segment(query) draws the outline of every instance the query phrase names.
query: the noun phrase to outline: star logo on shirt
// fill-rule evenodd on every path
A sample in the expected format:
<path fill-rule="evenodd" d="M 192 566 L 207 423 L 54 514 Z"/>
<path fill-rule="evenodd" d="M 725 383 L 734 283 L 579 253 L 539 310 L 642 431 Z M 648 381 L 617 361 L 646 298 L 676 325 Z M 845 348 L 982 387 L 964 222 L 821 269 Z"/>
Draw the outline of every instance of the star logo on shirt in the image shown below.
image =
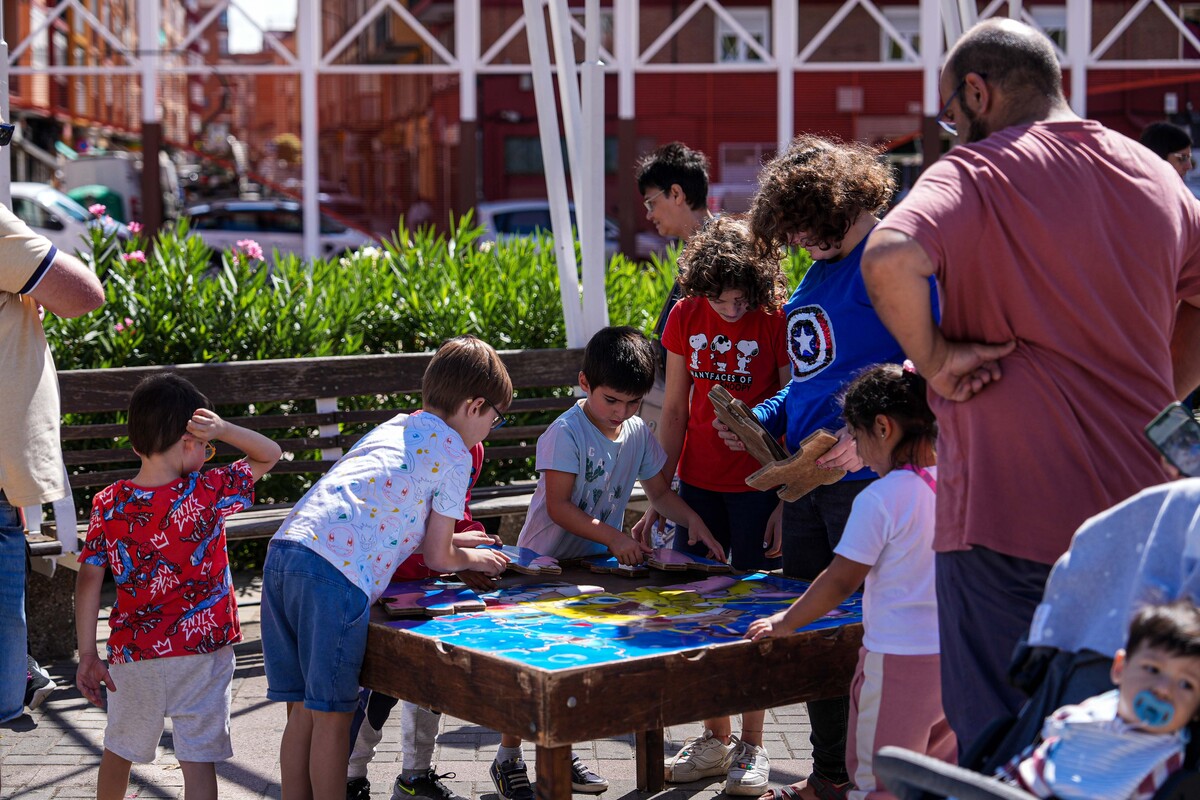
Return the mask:
<path fill-rule="evenodd" d="M 832 363 L 835 357 L 835 340 L 833 328 L 827 312 L 818 304 L 797 307 L 787 314 L 787 336 L 789 358 L 792 366 L 793 381 L 804 381 L 821 372 Z"/>
<path fill-rule="evenodd" d="M 801 332 L 797 339 L 801 354 L 811 354 L 813 350 L 812 344 L 815 337 L 813 335 L 806 332 Z"/>

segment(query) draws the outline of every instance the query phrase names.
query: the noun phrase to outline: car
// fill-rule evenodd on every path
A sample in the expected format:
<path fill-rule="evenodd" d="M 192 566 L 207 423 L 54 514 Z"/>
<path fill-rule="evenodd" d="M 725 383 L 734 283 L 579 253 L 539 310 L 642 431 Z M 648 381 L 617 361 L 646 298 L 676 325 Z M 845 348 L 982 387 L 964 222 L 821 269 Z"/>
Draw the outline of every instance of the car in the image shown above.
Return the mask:
<path fill-rule="evenodd" d="M 28 182 L 15 182 L 10 185 L 12 212 L 36 232 L 46 237 L 60 250 L 71 253 L 90 247 L 90 228 L 100 227 L 107 233 L 115 233 L 120 240 L 130 239 L 130 232 L 127 226 L 106 216 L 98 216 L 61 191 L 47 184 Z"/>
<path fill-rule="evenodd" d="M 219 251 L 236 249 L 238 240 L 253 239 L 268 254 L 277 249 L 281 255 L 295 254 L 299 256 L 303 254 L 303 209 L 299 202 L 288 200 L 236 200 L 230 199 L 195 205 L 185 210 L 190 229 L 202 239 L 207 246 Z M 370 245 L 378 245 L 377 241 L 365 233 L 343 224 L 322 213 L 320 217 L 320 248 L 322 256 L 329 257 Z"/>
<path fill-rule="evenodd" d="M 522 199 L 480 202 L 476 207 L 474 222 L 484 229 L 480 242 L 494 242 L 512 238 L 533 236 L 540 232 L 550 233 L 552 229 L 548 199 Z M 671 240 L 656 233 L 639 231 L 636 235 L 635 256 L 641 259 L 648 258 L 652 253 L 659 254 L 664 253 Z M 608 260 L 619 251 L 620 233 L 616 222 L 610 218 L 605 217 L 605 255 Z M 572 226 L 576 224 L 573 204 L 569 203 Z"/>

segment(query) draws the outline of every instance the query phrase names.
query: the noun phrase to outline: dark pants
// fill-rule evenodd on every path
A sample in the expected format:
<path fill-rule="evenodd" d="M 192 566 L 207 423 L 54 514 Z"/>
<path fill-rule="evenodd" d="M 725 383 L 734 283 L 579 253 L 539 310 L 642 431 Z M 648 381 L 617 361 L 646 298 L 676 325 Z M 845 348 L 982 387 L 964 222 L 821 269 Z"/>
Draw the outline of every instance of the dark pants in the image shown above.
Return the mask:
<path fill-rule="evenodd" d="M 764 542 L 767 523 L 778 504 L 778 497 L 772 492 L 749 491 L 745 492 L 722 492 L 706 490 L 681 481 L 679 495 L 705 523 L 714 537 L 730 555 L 733 568 L 739 571 L 768 570 L 780 568 L 780 558 L 764 558 Z M 686 527 L 678 526 L 674 542 L 674 549 L 700 557 L 707 555 L 707 547 L 700 542 L 694 545 L 688 544 Z"/>
<path fill-rule="evenodd" d="M 831 485 L 819 487 L 801 499 L 784 505 L 783 520 L 783 571 L 786 576 L 811 581 L 832 562 L 834 548 L 840 540 L 854 499 L 871 481 L 867 480 L 843 481 Z M 845 755 L 849 710 L 849 696 L 806 703 L 811 726 L 810 742 L 813 748 L 814 773 L 831 782 L 841 784 L 849 780 L 845 762 Z"/>
<path fill-rule="evenodd" d="M 1028 698 L 1009 684 L 1008 671 L 1015 647 L 1028 631 L 1036 606 L 1040 603 L 1051 566 L 1002 554 L 979 546 L 970 550 L 937 553 L 935 562 L 942 679 L 942 699 L 947 718 L 958 739 L 960 755 L 970 750 L 975 739 L 994 719 L 1015 715 Z"/>

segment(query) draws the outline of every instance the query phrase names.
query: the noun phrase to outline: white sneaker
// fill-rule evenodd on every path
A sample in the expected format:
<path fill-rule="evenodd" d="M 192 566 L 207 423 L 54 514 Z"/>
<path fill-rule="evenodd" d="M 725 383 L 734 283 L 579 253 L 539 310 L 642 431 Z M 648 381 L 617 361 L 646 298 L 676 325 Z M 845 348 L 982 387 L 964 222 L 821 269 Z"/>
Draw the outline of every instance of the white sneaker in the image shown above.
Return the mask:
<path fill-rule="evenodd" d="M 665 781 L 673 783 L 685 783 L 708 777 L 726 775 L 729 771 L 740 740 L 732 736 L 729 744 L 722 743 L 709 729 L 705 729 L 703 736 L 688 738 L 678 753 L 665 761 Z"/>
<path fill-rule="evenodd" d="M 733 760 L 726 782 L 725 792 L 730 795 L 758 796 L 766 791 L 769 782 L 770 762 L 764 747 L 752 745 L 742 742 Z"/>

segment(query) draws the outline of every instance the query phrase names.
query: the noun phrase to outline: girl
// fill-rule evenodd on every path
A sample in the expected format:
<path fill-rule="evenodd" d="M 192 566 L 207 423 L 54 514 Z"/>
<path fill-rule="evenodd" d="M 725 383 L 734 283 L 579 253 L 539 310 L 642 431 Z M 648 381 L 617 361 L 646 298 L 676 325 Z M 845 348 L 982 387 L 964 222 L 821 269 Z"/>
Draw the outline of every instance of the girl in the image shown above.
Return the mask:
<path fill-rule="evenodd" d="M 752 622 L 745 637 L 753 640 L 786 634 L 817 620 L 851 595 L 865 581 L 863 608 L 865 635 L 852 685 L 846 763 L 855 788 L 848 793 L 852 799 L 889 797 L 873 775 L 872 756 L 881 746 L 897 745 L 949 761 L 956 755 L 956 742 L 943 713 L 940 692 L 940 665 L 932 547 L 936 488 L 935 419 L 927 404 L 925 380 L 907 365 L 874 365 L 858 375 L 843 395 L 843 415 L 863 462 L 882 477 L 858 494 L 832 562 L 788 610 Z M 784 800 L 797 796 L 790 786 L 776 792 Z"/>
<path fill-rule="evenodd" d="M 656 430 L 667 456 L 662 475 L 680 477 L 680 496 L 694 509 L 732 558 L 732 566 L 740 571 L 777 568 L 781 549 L 777 528 L 773 537 L 767 535 L 768 522 L 778 503 L 774 494 L 757 491 L 745 485 L 745 478 L 761 466 L 749 453 L 730 453 L 713 426 L 715 414 L 707 392 L 717 384 L 752 407 L 785 387 L 790 377 L 781 308 L 787 290 L 777 253 L 767 257 L 756 250 L 747 222 L 731 216 L 714 220 L 694 234 L 679 259 L 682 300 L 671 310 L 662 339 L 667 352 L 666 383 L 661 423 Z M 689 740 L 666 764 L 667 781 L 690 782 L 704 777 L 727 776 L 726 793 L 757 796 L 768 786 L 769 761 L 762 743 L 763 711 L 743 713 L 741 739 L 734 737 L 729 717 L 706 720 L 703 735 Z M 704 544 L 689 546 L 686 528 L 675 533 L 675 549 L 702 556 L 708 551 Z M 645 538 L 658 516 L 649 510 L 637 530 Z"/>

